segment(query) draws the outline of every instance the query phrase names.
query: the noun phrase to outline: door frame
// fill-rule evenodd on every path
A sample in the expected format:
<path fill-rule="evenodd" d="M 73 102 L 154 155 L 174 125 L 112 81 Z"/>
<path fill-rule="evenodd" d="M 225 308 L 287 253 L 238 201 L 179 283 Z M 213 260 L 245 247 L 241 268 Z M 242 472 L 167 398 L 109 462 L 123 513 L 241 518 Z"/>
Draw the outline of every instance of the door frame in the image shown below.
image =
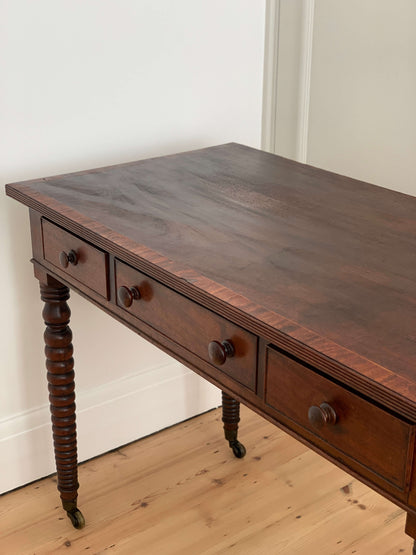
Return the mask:
<path fill-rule="evenodd" d="M 267 151 L 275 153 L 281 153 L 302 162 L 307 160 L 312 63 L 315 0 L 266 0 L 265 44 L 262 123 L 262 148 Z M 295 72 L 285 75 L 285 57 L 293 55 L 293 51 L 283 32 L 285 23 L 290 23 L 292 34 L 298 47 L 295 57 Z M 281 137 L 289 134 L 293 137 L 291 144 L 284 147 Z M 292 99 L 293 105 L 289 107 L 285 105 L 288 98 Z M 292 112 L 292 117 L 285 118 L 281 115 Z"/>

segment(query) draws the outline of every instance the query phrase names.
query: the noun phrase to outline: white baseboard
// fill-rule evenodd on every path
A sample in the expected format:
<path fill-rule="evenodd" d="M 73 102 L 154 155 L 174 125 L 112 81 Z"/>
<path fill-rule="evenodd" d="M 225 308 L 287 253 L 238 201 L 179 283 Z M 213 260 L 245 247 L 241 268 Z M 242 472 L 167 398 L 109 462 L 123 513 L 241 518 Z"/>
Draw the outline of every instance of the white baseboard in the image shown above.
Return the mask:
<path fill-rule="evenodd" d="M 83 461 L 201 413 L 221 404 L 219 390 L 177 362 L 173 361 L 165 365 L 122 378 L 90 390 L 77 392 L 77 422 L 79 461 Z M 35 409 L 14 415 L 0 422 L 0 455 L 1 461 L 0 494 L 55 472 L 51 428 L 48 404 Z"/>

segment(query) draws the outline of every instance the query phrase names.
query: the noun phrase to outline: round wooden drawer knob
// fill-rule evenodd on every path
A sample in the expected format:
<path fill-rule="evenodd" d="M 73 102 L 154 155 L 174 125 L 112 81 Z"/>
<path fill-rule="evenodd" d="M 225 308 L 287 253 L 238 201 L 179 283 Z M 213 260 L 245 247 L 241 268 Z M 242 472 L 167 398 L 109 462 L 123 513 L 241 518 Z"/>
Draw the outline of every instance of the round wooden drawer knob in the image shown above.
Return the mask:
<path fill-rule="evenodd" d="M 70 249 L 69 253 L 67 253 L 63 251 L 59 254 L 59 259 L 60 263 L 63 268 L 67 268 L 69 264 L 76 265 L 77 265 L 78 261 L 78 257 L 76 252 Z"/>
<path fill-rule="evenodd" d="M 329 404 L 324 402 L 319 406 L 311 406 L 308 411 L 308 417 L 311 424 L 317 427 L 321 427 L 325 425 L 331 425 L 335 424 L 337 420 L 337 416 L 335 411 Z"/>
<path fill-rule="evenodd" d="M 210 342 L 208 346 L 208 352 L 209 358 L 214 364 L 219 365 L 224 364 L 227 358 L 234 356 L 235 350 L 233 345 L 230 340 L 226 340 L 222 342 L 216 341 Z"/>
<path fill-rule="evenodd" d="M 138 288 L 134 286 L 130 287 L 124 286 L 120 286 L 117 292 L 117 296 L 119 304 L 127 308 L 131 306 L 134 300 L 138 300 L 142 297 Z"/>

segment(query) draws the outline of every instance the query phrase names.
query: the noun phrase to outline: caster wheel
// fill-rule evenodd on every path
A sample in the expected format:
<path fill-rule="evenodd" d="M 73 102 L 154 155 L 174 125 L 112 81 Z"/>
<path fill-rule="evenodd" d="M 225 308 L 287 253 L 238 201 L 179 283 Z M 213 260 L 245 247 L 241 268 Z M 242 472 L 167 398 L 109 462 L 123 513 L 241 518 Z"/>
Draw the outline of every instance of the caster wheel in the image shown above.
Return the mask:
<path fill-rule="evenodd" d="M 68 511 L 67 514 L 74 528 L 79 529 L 83 528 L 85 525 L 85 520 L 80 510 L 78 509 L 74 509 L 76 510 Z"/>
<path fill-rule="evenodd" d="M 246 450 L 243 444 L 242 445 L 238 440 L 230 442 L 230 446 L 232 449 L 233 453 L 236 458 L 243 458 L 246 454 Z"/>

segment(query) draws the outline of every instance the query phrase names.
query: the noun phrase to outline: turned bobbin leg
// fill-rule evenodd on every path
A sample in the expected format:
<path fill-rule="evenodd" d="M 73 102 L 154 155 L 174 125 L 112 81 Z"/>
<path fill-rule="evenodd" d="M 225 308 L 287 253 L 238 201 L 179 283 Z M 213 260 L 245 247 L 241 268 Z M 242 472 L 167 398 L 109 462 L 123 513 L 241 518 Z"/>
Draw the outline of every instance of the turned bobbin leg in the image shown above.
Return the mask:
<path fill-rule="evenodd" d="M 414 541 L 412 555 L 416 555 L 416 516 L 412 513 L 407 513 L 406 518 L 405 533 L 409 535 Z"/>
<path fill-rule="evenodd" d="M 246 448 L 237 440 L 238 430 L 238 424 L 240 420 L 239 413 L 240 415 L 240 403 L 223 391 L 222 394 L 222 420 L 224 424 L 224 429 L 225 439 L 229 441 L 229 445 L 232 449 L 234 454 L 237 458 L 243 458 L 246 453 Z"/>
<path fill-rule="evenodd" d="M 45 303 L 42 313 L 46 327 L 44 335 L 45 343 L 46 364 L 53 435 L 58 485 L 63 507 L 75 528 L 82 528 L 85 523 L 83 516 L 77 507 L 77 493 L 78 489 L 77 470 L 77 449 L 75 415 L 75 382 L 74 384 L 72 333 L 68 325 L 70 317 L 70 310 L 66 301 L 69 299 L 69 289 L 57 281 L 50 279 L 47 284 L 40 283 L 41 298 Z"/>

